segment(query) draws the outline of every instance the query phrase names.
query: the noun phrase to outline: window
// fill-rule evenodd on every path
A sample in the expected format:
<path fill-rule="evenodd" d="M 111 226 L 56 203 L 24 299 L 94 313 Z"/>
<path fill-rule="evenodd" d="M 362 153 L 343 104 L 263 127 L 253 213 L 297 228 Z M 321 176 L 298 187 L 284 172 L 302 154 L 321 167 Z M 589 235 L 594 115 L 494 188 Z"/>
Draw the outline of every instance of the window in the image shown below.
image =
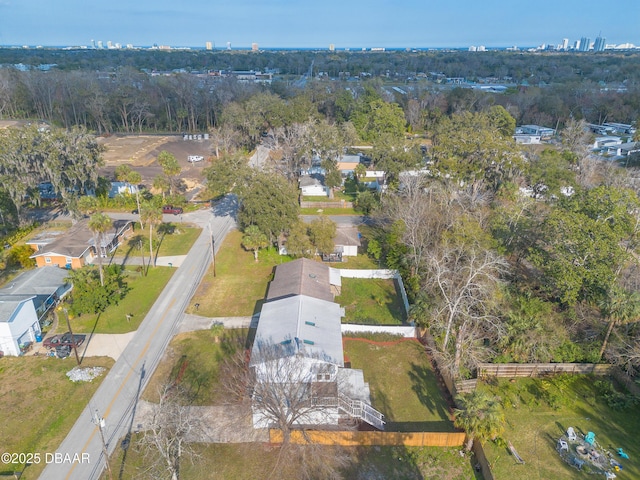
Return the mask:
<path fill-rule="evenodd" d="M 49 257 L 45 257 L 45 263 L 50 264 L 51 262 L 51 258 Z"/>

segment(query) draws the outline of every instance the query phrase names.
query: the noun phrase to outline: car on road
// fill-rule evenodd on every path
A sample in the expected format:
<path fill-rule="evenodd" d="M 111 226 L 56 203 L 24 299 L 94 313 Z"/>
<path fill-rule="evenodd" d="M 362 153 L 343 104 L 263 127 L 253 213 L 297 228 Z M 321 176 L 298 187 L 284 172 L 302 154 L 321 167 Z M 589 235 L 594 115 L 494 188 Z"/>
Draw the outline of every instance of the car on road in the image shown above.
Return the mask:
<path fill-rule="evenodd" d="M 162 207 L 162 213 L 165 214 L 171 214 L 175 215 L 182 214 L 184 210 L 180 207 L 170 205 L 166 205 Z"/>
<path fill-rule="evenodd" d="M 82 334 L 77 334 L 71 335 L 68 331 L 67 333 L 53 336 L 46 338 L 43 343 L 43 347 L 51 349 L 56 348 L 63 346 L 73 347 L 77 347 L 83 344 L 87 336 Z"/>

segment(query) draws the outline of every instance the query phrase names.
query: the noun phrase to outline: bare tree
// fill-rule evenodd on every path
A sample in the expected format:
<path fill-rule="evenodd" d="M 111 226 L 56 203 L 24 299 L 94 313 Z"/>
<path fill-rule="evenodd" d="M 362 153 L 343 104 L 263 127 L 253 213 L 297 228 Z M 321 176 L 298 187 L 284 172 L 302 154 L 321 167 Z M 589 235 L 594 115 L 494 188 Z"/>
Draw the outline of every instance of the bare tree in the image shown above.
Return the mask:
<path fill-rule="evenodd" d="M 327 362 L 318 356 L 309 357 L 294 353 L 296 340 L 277 344 L 257 340 L 249 357 L 249 352 L 240 350 L 226 359 L 221 368 L 222 385 L 227 394 L 228 402 L 252 404 L 254 425 L 275 427 L 283 432 L 283 440 L 276 464 L 268 478 L 276 477 L 282 465 L 296 464 L 300 479 L 341 479 L 340 471 L 352 461 L 351 455 L 344 449 L 315 445 L 306 435 L 307 444 L 295 444 L 291 442 L 291 432 L 299 425 L 328 423 L 334 412 L 340 388 L 337 378 L 337 366 Z"/>
<path fill-rule="evenodd" d="M 153 478 L 168 478 L 175 480 L 180 479 L 180 465 L 185 457 L 192 462 L 198 457 L 190 442 L 194 441 L 202 430 L 201 420 L 194 412 L 189 404 L 189 394 L 178 385 L 168 384 L 161 387 L 159 403 L 152 405 L 148 424 L 141 441 L 137 444 L 149 464 L 149 472 Z"/>
<path fill-rule="evenodd" d="M 508 265 L 504 259 L 493 251 L 474 246 L 456 245 L 445 244 L 428 256 L 429 273 L 426 277 L 426 290 L 434 300 L 429 326 L 434 334 L 438 351 L 447 364 L 454 377 L 459 376 L 464 361 L 468 366 L 473 366 L 482 355 L 483 348 L 477 349 L 479 341 L 497 336 L 502 328 L 500 321 L 493 313 L 493 304 L 500 277 L 506 273 Z"/>

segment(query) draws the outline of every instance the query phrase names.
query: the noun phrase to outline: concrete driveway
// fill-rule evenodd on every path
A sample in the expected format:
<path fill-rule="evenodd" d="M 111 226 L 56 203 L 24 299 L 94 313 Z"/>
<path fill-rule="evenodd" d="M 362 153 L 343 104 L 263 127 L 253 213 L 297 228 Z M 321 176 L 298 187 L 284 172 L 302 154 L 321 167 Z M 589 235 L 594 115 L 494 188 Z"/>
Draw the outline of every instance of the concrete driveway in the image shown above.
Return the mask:
<path fill-rule="evenodd" d="M 135 331 L 123 334 L 94 334 L 88 338 L 84 345 L 80 346 L 79 353 L 81 357 L 107 356 L 112 358 L 117 361 L 122 353 L 136 333 Z"/>

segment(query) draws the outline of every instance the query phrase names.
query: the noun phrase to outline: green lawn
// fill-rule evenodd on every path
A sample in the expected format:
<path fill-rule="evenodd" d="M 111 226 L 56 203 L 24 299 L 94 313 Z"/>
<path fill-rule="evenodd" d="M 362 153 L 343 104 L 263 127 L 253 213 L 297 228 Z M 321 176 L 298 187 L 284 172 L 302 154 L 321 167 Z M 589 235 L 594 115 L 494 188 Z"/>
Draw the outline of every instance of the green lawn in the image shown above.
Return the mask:
<path fill-rule="evenodd" d="M 73 355 L 65 359 L 46 357 L 8 357 L 0 359 L 0 410 L 2 414 L 0 425 L 0 453 L 39 453 L 43 460 L 40 464 L 33 464 L 25 469 L 22 480 L 36 479 L 44 468 L 44 454 L 54 452 L 67 434 L 81 412 L 97 389 L 108 370 L 114 363 L 112 359 L 103 357 L 85 358 L 81 367 L 103 366 L 107 369 L 101 376 L 91 382 L 71 382 L 65 374 L 77 364 Z M 9 465 L 2 463 L 0 467 L 0 473 L 22 470 L 22 465 Z"/>
<path fill-rule="evenodd" d="M 342 278 L 342 284 L 341 295 L 335 298 L 335 302 L 344 307 L 346 312 L 345 323 L 355 323 L 379 325 L 400 325 L 406 320 L 406 316 L 403 304 L 397 289 L 396 282 L 392 279 L 364 279 Z"/>
<path fill-rule="evenodd" d="M 208 330 L 197 331 L 180 334 L 173 338 L 143 394 L 144 399 L 153 402 L 158 402 L 158 393 L 163 385 L 177 381 L 194 394 L 194 405 L 206 405 L 219 404 L 224 398 L 220 389 L 215 388 L 218 380 L 220 362 L 238 348 L 243 348 L 249 331 L 241 329 L 225 330 L 222 334 Z"/>
<path fill-rule="evenodd" d="M 378 345 L 356 340 L 345 338 L 344 343 L 345 353 L 353 368 L 364 370 L 364 380 L 370 384 L 372 405 L 384 414 L 388 431 L 416 431 L 449 432 L 454 431 L 447 404 L 439 388 L 437 380 L 423 346 L 416 341 L 405 341 L 387 345 Z"/>
<path fill-rule="evenodd" d="M 596 433 L 596 441 L 605 448 L 612 450 L 621 447 L 630 455 L 629 461 L 618 458 L 624 469 L 617 474 L 619 479 L 640 479 L 640 443 L 637 438 L 640 427 L 640 407 L 636 406 L 625 410 L 613 410 L 608 407 L 596 385 L 603 377 L 563 375 L 544 379 L 519 379 L 513 383 L 503 378 L 494 386 L 482 385 L 499 396 L 506 408 L 507 429 L 503 436 L 505 440 L 511 441 L 516 450 L 526 463 L 522 465 L 517 464 L 507 450 L 491 442 L 485 443 L 485 451 L 497 479 L 528 480 L 533 478 L 549 480 L 573 478 L 597 478 L 572 467 L 562 461 L 555 449 L 559 438 L 568 427 L 573 427 L 576 431 L 585 434 L 589 431 Z"/>
<path fill-rule="evenodd" d="M 475 475 L 469 457 L 461 457 L 458 453 L 459 449 L 431 447 L 356 447 L 343 449 L 351 458 L 351 464 L 340 470 L 341 478 L 361 480 L 391 479 L 396 480 L 470 480 L 483 478 Z M 180 472 L 183 479 L 238 480 L 298 480 L 302 477 L 296 462 L 279 461 L 280 453 L 279 447 L 262 444 L 198 444 L 195 448 L 198 455 L 194 462 L 182 461 Z M 142 456 L 136 452 L 135 446 L 138 435 L 134 435 L 132 447 L 128 452 L 122 478 L 137 478 L 145 469 Z M 120 472 L 122 463 L 122 450 L 118 449 L 111 461 L 112 472 Z M 334 447 L 319 447 L 329 457 L 335 451 Z M 320 479 L 324 477 L 315 472 L 319 476 L 311 477 Z M 101 478 L 108 479 L 106 474 Z"/>
<path fill-rule="evenodd" d="M 352 208 L 320 208 L 322 209 L 314 208 L 300 208 L 299 215 L 318 215 L 322 214 L 325 215 L 361 215 Z"/>
<path fill-rule="evenodd" d="M 173 223 L 165 223 L 162 230 L 161 241 L 157 254 L 158 257 L 180 255 L 186 255 L 200 235 L 202 230 L 196 227 L 186 226 L 180 223 L 171 222 Z"/>
<path fill-rule="evenodd" d="M 366 254 L 360 254 L 354 257 L 350 256 L 343 256 L 343 262 L 326 262 L 326 264 L 334 268 L 341 269 L 376 269 L 380 268 L 377 262 Z"/>
<path fill-rule="evenodd" d="M 146 277 L 134 267 L 127 267 L 125 270 L 127 274 L 126 280 L 130 289 L 125 298 L 116 305 L 109 306 L 103 313 L 89 315 L 85 314 L 72 319 L 72 328 L 75 333 L 125 333 L 136 330 L 172 276 L 175 269 L 167 267 L 151 267 Z M 66 326 L 61 324 L 57 330 L 66 330 Z M 127 315 L 132 315 L 128 321 Z"/>
<path fill-rule="evenodd" d="M 272 277 L 274 266 L 289 261 L 290 257 L 278 255 L 275 249 L 260 250 L 258 263 L 254 259 L 253 252 L 244 250 L 241 246 L 242 233 L 238 231 L 231 231 L 227 236 L 220 250 L 216 256 L 216 276 L 214 277 L 212 267 L 207 271 L 194 296 L 187 311 L 191 313 L 196 313 L 194 305 L 199 304 L 197 314 L 210 317 L 233 316 L 250 316 L 259 311 L 266 293 L 268 284 Z"/>

